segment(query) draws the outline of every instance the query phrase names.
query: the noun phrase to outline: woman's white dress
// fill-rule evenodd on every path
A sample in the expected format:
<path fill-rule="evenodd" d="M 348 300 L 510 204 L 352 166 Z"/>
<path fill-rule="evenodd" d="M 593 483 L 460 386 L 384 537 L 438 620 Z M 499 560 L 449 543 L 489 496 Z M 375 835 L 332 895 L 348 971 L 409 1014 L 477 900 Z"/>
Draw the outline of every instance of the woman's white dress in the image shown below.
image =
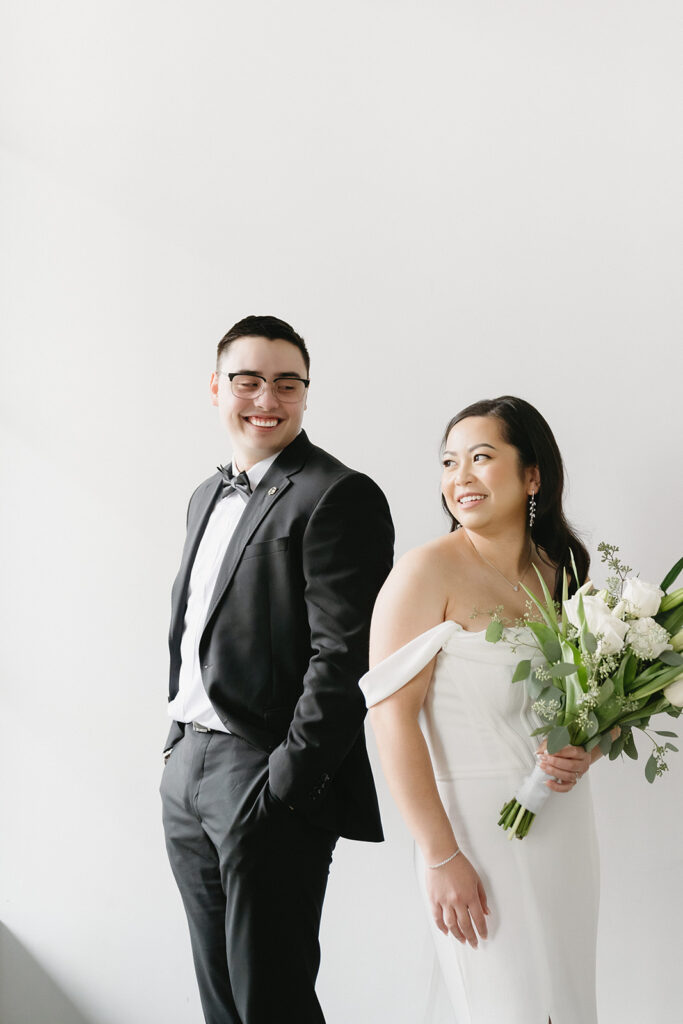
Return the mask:
<path fill-rule="evenodd" d="M 455 1024 L 548 1024 L 596 1024 L 595 967 L 599 882 L 599 864 L 589 780 L 585 776 L 568 794 L 552 794 L 524 840 L 511 840 L 497 824 L 502 806 L 514 795 L 523 777 L 532 769 L 539 740 L 529 735 L 539 725 L 521 682 L 510 683 L 517 661 L 532 656 L 530 646 L 514 648 L 513 643 L 531 642 L 528 630 L 506 631 L 505 640 L 494 645 L 486 641 L 484 633 L 466 631 L 458 624 L 449 620 L 422 634 L 367 673 L 360 682 L 369 708 L 406 684 L 436 655 L 435 668 L 421 716 L 421 726 L 429 748 L 439 792 L 459 844 L 479 874 L 486 889 L 491 913 L 488 919 L 489 937 L 475 949 L 439 932 L 432 920 L 425 891 L 424 866 L 417 855 L 417 874 Z"/>

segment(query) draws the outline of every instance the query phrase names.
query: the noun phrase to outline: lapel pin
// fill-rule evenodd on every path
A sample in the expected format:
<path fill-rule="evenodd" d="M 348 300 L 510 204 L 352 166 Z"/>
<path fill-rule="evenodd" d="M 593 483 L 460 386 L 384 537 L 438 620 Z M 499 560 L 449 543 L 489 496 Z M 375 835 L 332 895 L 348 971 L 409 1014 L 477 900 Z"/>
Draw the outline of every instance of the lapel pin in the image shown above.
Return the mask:
<path fill-rule="evenodd" d="M 277 492 L 278 488 L 276 487 L 272 487 L 267 491 L 268 495 L 273 495 Z"/>

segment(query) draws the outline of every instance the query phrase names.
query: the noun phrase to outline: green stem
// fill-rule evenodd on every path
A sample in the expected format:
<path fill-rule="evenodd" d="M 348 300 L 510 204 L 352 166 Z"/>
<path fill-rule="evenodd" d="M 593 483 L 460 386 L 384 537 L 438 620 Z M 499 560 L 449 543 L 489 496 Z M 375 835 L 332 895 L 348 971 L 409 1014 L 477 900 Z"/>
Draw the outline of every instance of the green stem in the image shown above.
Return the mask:
<path fill-rule="evenodd" d="M 519 824 L 520 824 L 526 810 L 520 805 L 519 811 L 516 818 L 514 823 L 510 832 L 509 839 L 511 839 L 515 837 Z"/>

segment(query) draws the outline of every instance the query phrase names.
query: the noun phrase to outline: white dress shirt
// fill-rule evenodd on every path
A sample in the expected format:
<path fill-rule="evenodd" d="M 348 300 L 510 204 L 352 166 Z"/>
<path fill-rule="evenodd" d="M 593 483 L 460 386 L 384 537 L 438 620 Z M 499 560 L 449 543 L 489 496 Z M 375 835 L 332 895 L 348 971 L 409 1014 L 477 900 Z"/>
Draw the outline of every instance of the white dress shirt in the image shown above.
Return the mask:
<path fill-rule="evenodd" d="M 232 491 L 216 502 L 199 545 L 191 571 L 181 646 L 181 662 L 178 693 L 168 705 L 170 718 L 186 723 L 193 721 L 215 730 L 229 732 L 218 717 L 209 699 L 203 684 L 199 656 L 199 643 L 218 575 L 230 541 L 247 505 L 238 492 Z M 253 491 L 277 457 L 277 453 L 253 465 L 246 473 Z M 233 463 L 233 472 L 240 472 Z"/>

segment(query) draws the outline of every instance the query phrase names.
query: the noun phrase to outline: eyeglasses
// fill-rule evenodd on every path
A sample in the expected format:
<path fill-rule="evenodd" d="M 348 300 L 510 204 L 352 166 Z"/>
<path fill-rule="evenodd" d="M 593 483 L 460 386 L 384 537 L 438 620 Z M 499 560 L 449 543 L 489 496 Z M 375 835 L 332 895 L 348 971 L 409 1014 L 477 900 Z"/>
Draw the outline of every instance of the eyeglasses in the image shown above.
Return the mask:
<path fill-rule="evenodd" d="M 219 370 L 219 375 L 228 376 L 233 396 L 243 399 L 255 399 L 263 394 L 268 384 L 276 398 L 285 403 L 294 403 L 302 400 L 310 383 L 309 379 L 294 377 L 276 377 L 270 383 L 261 374 L 241 373 L 227 373 Z"/>

